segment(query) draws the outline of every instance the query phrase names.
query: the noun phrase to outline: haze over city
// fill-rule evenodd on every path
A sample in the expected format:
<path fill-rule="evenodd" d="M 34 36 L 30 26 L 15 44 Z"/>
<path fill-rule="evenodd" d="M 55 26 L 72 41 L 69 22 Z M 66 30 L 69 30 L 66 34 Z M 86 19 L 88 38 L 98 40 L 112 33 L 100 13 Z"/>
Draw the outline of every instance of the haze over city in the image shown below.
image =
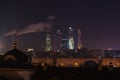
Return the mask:
<path fill-rule="evenodd" d="M 0 0 L 0 80 L 90 80 L 88 79 L 95 80 L 120 80 L 120 36 L 119 38 L 120 32 L 120 1 L 110 0 L 52 0 Z"/>
<path fill-rule="evenodd" d="M 33 48 L 38 49 L 42 47 L 43 40 L 44 34 L 50 33 L 53 34 L 58 29 L 62 30 L 62 35 L 68 36 L 67 35 L 67 28 L 72 27 L 75 33 L 79 28 L 81 30 L 82 36 L 81 34 L 81 39 L 82 43 L 85 48 L 96 49 L 106 49 L 111 48 L 116 49 L 120 49 L 120 36 L 119 38 L 120 30 L 119 32 L 120 26 L 119 20 L 120 16 L 120 12 L 119 9 L 120 7 L 119 2 L 113 1 L 105 1 L 107 0 L 101 1 L 102 0 L 96 1 L 89 1 L 91 0 L 83 1 L 75 0 L 74 2 L 73 0 L 67 1 L 58 1 L 54 0 L 46 1 L 35 1 L 37 0 L 31 1 L 24 1 L 20 0 L 22 1 L 0 1 L 0 12 L 1 10 L 0 17 L 0 39 L 1 47 L 11 49 L 10 46 L 15 41 L 16 35 L 18 40 L 20 48 L 22 49 L 27 48 Z"/>

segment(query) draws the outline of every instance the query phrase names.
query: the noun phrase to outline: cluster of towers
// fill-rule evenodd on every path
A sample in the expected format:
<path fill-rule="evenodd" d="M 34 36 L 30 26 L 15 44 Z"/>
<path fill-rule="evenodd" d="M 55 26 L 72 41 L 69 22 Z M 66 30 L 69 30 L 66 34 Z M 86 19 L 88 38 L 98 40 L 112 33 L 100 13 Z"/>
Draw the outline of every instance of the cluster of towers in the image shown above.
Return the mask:
<path fill-rule="evenodd" d="M 75 38 L 75 32 L 74 32 L 72 27 L 69 27 L 67 37 L 64 37 L 62 36 L 66 34 L 63 34 L 61 30 L 57 30 L 57 32 L 53 35 L 47 34 L 46 37 L 46 42 L 45 47 L 46 45 L 45 50 L 47 51 L 54 50 L 58 50 L 61 51 L 59 50 L 70 49 L 68 50 L 81 49 L 82 48 L 81 37 L 81 33 L 80 29 L 78 29 L 77 34 L 77 38 Z M 75 44 L 76 43 L 78 44 Z"/>

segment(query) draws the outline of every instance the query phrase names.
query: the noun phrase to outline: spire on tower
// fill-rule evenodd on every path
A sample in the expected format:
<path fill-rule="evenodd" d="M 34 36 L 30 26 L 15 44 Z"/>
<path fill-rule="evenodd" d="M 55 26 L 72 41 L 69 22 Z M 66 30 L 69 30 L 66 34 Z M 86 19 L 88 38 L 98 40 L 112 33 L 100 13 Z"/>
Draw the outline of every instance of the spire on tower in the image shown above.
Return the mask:
<path fill-rule="evenodd" d="M 16 49 L 18 48 L 18 38 L 17 34 L 15 34 L 15 38 L 13 39 L 15 39 L 13 44 L 13 48 Z"/>
<path fill-rule="evenodd" d="M 15 41 L 13 44 L 13 48 L 16 49 L 18 48 L 18 45 Z"/>

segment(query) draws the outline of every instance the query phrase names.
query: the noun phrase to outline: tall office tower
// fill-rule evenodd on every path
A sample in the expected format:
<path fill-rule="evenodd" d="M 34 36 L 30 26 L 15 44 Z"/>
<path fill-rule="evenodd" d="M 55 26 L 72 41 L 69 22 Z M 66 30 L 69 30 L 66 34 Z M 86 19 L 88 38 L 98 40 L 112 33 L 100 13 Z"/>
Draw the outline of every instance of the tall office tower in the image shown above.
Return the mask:
<path fill-rule="evenodd" d="M 56 46 L 57 42 L 56 34 L 53 34 L 52 37 L 52 50 L 55 51 L 56 50 Z"/>
<path fill-rule="evenodd" d="M 74 39 L 73 32 L 73 28 L 71 27 L 69 27 L 69 49 L 72 50 L 74 49 Z"/>
<path fill-rule="evenodd" d="M 53 35 L 52 46 L 53 44 L 53 48 L 54 52 L 56 50 L 61 50 L 61 46 L 62 42 L 60 41 L 62 41 L 61 37 L 62 39 L 62 32 L 60 30 L 56 30 L 58 31 Z"/>
<path fill-rule="evenodd" d="M 56 35 L 57 35 L 56 39 L 57 37 L 57 45 L 56 43 L 57 47 L 57 50 L 61 50 L 61 45 L 62 41 L 61 43 L 62 38 L 61 40 L 62 36 L 62 32 L 59 30 L 58 29 Z"/>
<path fill-rule="evenodd" d="M 61 43 L 62 41 L 61 46 L 61 48 L 64 49 L 68 49 L 68 38 L 62 38 Z"/>
<path fill-rule="evenodd" d="M 78 49 L 81 49 L 82 48 L 81 37 L 81 32 L 79 28 L 78 30 L 78 35 L 77 33 L 78 39 Z"/>
<path fill-rule="evenodd" d="M 46 51 L 50 51 L 52 48 L 51 39 L 51 35 L 46 35 Z"/>

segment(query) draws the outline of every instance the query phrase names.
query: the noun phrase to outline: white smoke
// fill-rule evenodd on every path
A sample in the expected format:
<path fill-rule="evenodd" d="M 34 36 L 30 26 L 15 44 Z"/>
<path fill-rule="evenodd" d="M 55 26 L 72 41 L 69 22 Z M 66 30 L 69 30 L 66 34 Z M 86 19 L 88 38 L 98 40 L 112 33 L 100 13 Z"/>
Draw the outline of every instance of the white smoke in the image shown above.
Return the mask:
<path fill-rule="evenodd" d="M 48 20 L 53 20 L 57 17 L 53 16 L 50 16 L 49 15 Z"/>
<path fill-rule="evenodd" d="M 52 26 L 52 24 L 51 23 L 47 23 L 50 21 L 54 20 L 55 18 L 55 16 L 50 16 L 48 17 L 48 22 L 40 22 L 41 23 L 32 24 L 27 27 L 20 30 L 16 30 L 16 29 L 4 34 L 3 36 L 8 36 L 17 34 L 15 35 L 21 35 L 30 33 L 41 32 L 46 32 L 50 31 L 50 30 Z"/>
<path fill-rule="evenodd" d="M 10 36 L 16 34 L 17 34 L 17 30 L 15 29 L 9 32 L 4 34 L 3 36 Z"/>
<path fill-rule="evenodd" d="M 27 34 L 30 33 L 41 32 L 45 32 L 49 31 L 52 25 L 50 24 L 44 23 L 40 22 L 42 23 L 32 24 L 25 28 L 17 32 L 17 35 Z"/>

